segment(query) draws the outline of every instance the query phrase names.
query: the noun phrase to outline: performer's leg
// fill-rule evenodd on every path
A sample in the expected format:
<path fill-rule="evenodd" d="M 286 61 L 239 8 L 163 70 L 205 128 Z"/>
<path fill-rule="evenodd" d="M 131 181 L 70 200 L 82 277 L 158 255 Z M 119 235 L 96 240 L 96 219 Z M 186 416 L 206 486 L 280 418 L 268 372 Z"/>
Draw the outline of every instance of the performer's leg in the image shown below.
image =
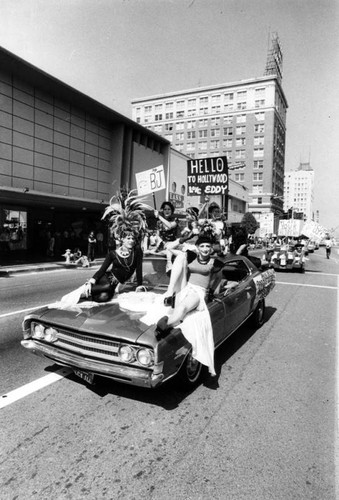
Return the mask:
<path fill-rule="evenodd" d="M 190 291 L 187 295 L 175 308 L 168 318 L 168 326 L 170 327 L 178 325 L 184 318 L 189 312 L 197 308 L 199 304 L 200 300 L 199 296 L 195 291 Z"/>
<path fill-rule="evenodd" d="M 182 273 L 187 271 L 186 270 L 186 256 L 184 253 L 177 255 L 173 263 L 171 273 L 169 285 L 166 294 L 165 292 L 165 296 L 170 296 L 174 293 L 176 286 L 178 282 L 182 277 Z"/>

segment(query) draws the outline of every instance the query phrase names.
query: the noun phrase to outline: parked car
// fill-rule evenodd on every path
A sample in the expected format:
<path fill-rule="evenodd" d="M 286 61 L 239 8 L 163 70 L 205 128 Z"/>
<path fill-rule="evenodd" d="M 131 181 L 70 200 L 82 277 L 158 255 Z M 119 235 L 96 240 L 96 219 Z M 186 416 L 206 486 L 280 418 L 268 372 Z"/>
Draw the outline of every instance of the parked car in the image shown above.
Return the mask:
<path fill-rule="evenodd" d="M 106 377 L 115 381 L 150 388 L 156 387 L 175 376 L 188 386 L 196 384 L 203 372 L 202 365 L 192 357 L 190 344 L 183 335 L 179 327 L 173 328 L 166 337 L 158 340 L 156 334 L 156 325 L 147 326 L 142 320 L 143 313 L 127 310 L 114 300 L 110 302 L 84 307 L 79 303 L 74 307 L 63 309 L 58 305 L 41 308 L 26 316 L 23 322 L 23 337 L 22 346 L 37 355 L 43 356 L 60 365 L 72 368 L 74 373 L 91 384 L 96 376 Z M 249 318 L 258 328 L 263 324 L 265 311 L 265 298 L 275 285 L 275 273 L 273 269 L 258 269 L 248 258 L 241 256 L 223 258 L 221 268 L 213 281 L 213 286 L 207 304 L 212 323 L 215 349 L 219 346 Z M 143 260 L 144 281 L 149 292 L 164 294 L 168 284 L 168 278 L 165 271 L 165 259 L 153 256 Z M 142 294 L 146 300 L 148 291 Z"/>

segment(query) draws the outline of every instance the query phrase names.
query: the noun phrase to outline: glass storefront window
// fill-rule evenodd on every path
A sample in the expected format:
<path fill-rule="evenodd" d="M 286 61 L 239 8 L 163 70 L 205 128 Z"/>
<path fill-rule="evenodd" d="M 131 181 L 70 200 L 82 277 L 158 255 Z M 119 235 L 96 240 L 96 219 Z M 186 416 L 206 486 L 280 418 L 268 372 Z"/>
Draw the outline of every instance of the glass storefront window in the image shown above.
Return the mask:
<path fill-rule="evenodd" d="M 27 211 L 21 210 L 6 209 L 1 207 L 0 210 L 0 250 L 2 255 L 17 250 L 27 250 Z"/>

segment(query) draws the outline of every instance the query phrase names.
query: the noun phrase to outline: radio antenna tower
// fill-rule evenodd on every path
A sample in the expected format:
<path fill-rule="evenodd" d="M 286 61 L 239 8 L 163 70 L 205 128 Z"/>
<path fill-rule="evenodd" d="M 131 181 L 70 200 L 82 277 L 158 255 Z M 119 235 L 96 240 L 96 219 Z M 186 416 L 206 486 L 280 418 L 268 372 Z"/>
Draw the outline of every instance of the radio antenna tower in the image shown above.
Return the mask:
<path fill-rule="evenodd" d="M 271 41 L 270 45 L 268 49 L 266 65 L 264 76 L 272 75 L 276 75 L 280 83 L 282 79 L 283 55 L 280 44 L 279 38 L 277 33 L 273 32 L 271 36 Z"/>

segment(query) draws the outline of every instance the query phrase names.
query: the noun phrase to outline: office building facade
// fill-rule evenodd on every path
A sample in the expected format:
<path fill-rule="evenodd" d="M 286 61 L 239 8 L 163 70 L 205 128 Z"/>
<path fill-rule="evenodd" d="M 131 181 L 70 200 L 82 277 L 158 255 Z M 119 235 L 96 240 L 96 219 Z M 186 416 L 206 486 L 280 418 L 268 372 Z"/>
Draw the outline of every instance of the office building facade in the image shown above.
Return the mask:
<path fill-rule="evenodd" d="M 284 197 L 284 207 L 285 213 L 292 209 L 293 213 L 302 213 L 304 220 L 313 220 L 314 218 L 313 210 L 314 194 L 314 171 L 311 167 L 309 162 L 307 163 L 300 163 L 299 167 L 292 171 L 287 171 L 285 174 Z"/>
<path fill-rule="evenodd" d="M 283 212 L 281 199 L 284 191 L 284 175 L 287 102 L 281 84 L 281 79 L 274 75 L 267 75 L 262 77 L 227 84 L 210 86 L 135 99 L 132 102 L 132 116 L 134 120 L 170 141 L 173 147 L 193 158 L 201 158 L 217 156 L 227 156 L 230 170 L 230 178 L 246 187 L 249 193 L 249 210 L 260 219 L 260 213 L 273 212 L 278 218 Z"/>

